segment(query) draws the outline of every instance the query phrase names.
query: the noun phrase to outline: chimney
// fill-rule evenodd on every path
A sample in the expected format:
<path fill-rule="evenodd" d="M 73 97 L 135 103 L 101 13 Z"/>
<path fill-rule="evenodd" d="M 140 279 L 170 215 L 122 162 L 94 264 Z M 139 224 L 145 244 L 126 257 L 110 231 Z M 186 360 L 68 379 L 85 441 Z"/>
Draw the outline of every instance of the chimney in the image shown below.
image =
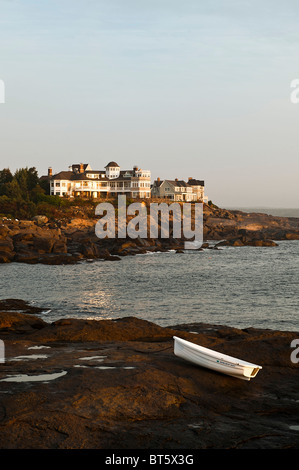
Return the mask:
<path fill-rule="evenodd" d="M 84 173 L 84 167 L 83 163 L 80 163 L 80 167 L 79 171 L 80 173 Z"/>
<path fill-rule="evenodd" d="M 51 178 L 52 176 L 52 167 L 49 167 L 48 170 L 48 177 Z"/>
<path fill-rule="evenodd" d="M 176 183 L 178 180 L 178 178 L 175 178 Z"/>
<path fill-rule="evenodd" d="M 188 181 L 192 180 L 193 178 L 192 177 L 188 177 Z"/>
<path fill-rule="evenodd" d="M 157 181 L 160 182 L 160 177 L 157 177 Z"/>

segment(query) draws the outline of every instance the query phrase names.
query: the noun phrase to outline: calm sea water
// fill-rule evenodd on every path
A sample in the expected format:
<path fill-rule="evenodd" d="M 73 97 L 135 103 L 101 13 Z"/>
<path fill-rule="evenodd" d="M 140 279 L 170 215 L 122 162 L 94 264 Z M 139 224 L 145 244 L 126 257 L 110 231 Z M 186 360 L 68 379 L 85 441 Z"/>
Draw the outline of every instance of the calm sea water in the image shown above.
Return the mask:
<path fill-rule="evenodd" d="M 239 210 L 245 212 L 247 212 L 262 213 L 274 216 L 283 217 L 294 217 L 299 218 L 299 208 L 277 208 L 257 207 L 253 208 L 245 207 L 247 208 L 233 207 L 227 207 L 227 209 L 232 209 Z"/>
<path fill-rule="evenodd" d="M 13 263 L 0 265 L 0 298 L 18 298 L 29 301 L 44 308 L 43 318 L 49 322 L 64 317 L 103 319 L 133 316 L 152 321 L 162 326 L 168 326 L 180 323 L 201 322 L 227 325 L 241 328 L 252 327 L 299 331 L 299 313 L 298 309 L 299 289 L 298 277 L 299 241 L 281 241 L 278 247 L 224 247 L 220 250 L 208 250 L 178 254 L 173 252 L 139 255 L 132 257 L 125 257 L 119 262 L 96 261 L 92 263 L 84 262 L 74 266 L 58 266 L 30 265 Z"/>

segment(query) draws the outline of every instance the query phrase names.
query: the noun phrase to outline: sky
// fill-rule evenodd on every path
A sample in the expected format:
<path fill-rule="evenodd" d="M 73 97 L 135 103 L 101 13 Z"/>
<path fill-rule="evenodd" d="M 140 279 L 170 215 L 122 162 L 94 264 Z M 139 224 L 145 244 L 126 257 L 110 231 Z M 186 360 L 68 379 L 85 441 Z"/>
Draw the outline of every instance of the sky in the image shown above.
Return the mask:
<path fill-rule="evenodd" d="M 14 172 L 17 168 L 36 166 L 40 176 L 47 173 L 49 165 L 56 172 L 67 169 L 71 163 L 89 163 L 93 169 L 101 169 L 113 159 L 125 170 L 137 165 L 152 172 L 152 179 L 197 178 L 205 181 L 206 195 L 220 207 L 299 207 L 299 132 L 299 104 L 291 103 L 291 81 L 299 77 L 299 4 L 298 0 L 118 0 L 0 0 L 0 78 L 5 84 L 5 103 L 0 104 L 0 169 L 8 167 Z"/>

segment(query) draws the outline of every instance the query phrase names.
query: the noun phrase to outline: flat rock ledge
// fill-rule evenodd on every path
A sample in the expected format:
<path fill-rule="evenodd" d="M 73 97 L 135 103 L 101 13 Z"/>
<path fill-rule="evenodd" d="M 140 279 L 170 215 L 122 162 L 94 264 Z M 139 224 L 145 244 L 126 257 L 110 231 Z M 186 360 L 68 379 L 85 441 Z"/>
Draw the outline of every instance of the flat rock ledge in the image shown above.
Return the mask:
<path fill-rule="evenodd" d="M 10 310 L 0 312 L 0 337 L 5 346 L 5 360 L 0 365 L 0 449 L 192 449 L 299 448 L 299 422 L 298 365 L 291 361 L 291 342 L 299 337 L 299 333 L 249 328 L 242 330 L 220 325 L 198 324 L 178 325 L 167 328 L 133 317 L 100 321 L 67 318 L 49 324 L 39 315 Z M 249 382 L 233 378 L 194 365 L 175 356 L 173 352 L 173 334 L 193 342 L 260 365 L 264 368 Z"/>

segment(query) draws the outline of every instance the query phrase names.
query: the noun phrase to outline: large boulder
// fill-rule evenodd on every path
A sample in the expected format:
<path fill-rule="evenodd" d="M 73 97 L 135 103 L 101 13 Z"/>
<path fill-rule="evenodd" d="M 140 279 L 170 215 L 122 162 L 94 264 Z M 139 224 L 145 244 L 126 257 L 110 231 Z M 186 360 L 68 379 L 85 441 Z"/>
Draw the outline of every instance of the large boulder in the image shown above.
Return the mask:
<path fill-rule="evenodd" d="M 32 305 L 32 304 L 21 299 L 7 298 L 9 299 L 1 299 L 0 302 L 0 311 L 11 312 L 27 313 L 36 314 L 40 313 L 44 310 L 40 307 L 39 307 Z"/>
<path fill-rule="evenodd" d="M 34 216 L 32 220 L 38 225 L 41 226 L 47 223 L 48 223 L 48 218 L 44 215 L 37 215 L 35 216 Z"/>
<path fill-rule="evenodd" d="M 33 242 L 33 250 L 40 254 L 49 253 L 51 253 L 55 242 L 55 239 L 51 237 L 34 237 Z"/>
<path fill-rule="evenodd" d="M 27 334 L 32 332 L 38 329 L 44 328 L 46 325 L 44 321 L 35 316 L 30 315 L 26 314 L 22 314 L 17 312 L 0 312 L 0 334 L 3 339 L 6 335 L 17 334 Z"/>
<path fill-rule="evenodd" d="M 7 236 L 2 236 L 4 237 L 0 237 L 0 263 L 6 263 L 11 262 L 14 258 L 15 255 L 14 246 L 13 242 L 11 238 Z M 3 234 L 7 234 L 8 232 L 4 230 L 5 231 L 2 231 Z"/>

